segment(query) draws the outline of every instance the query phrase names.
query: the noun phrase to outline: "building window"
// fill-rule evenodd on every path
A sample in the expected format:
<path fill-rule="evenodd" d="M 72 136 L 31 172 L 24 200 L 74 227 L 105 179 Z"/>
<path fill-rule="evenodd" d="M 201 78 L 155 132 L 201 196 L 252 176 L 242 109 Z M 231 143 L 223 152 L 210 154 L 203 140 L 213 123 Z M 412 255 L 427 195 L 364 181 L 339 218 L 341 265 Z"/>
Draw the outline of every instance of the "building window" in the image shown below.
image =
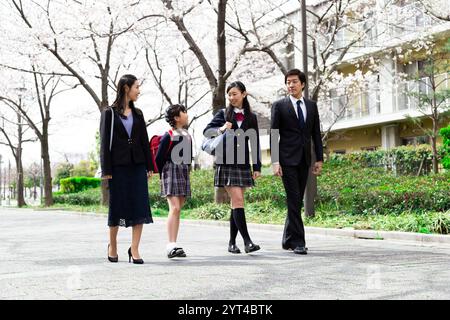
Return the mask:
<path fill-rule="evenodd" d="M 346 154 L 346 150 L 334 150 L 333 153 L 338 154 Z"/>
<path fill-rule="evenodd" d="M 423 135 L 425 136 L 407 137 L 402 138 L 402 145 L 414 145 L 412 146 L 423 144 L 430 144 L 430 140 L 429 136 Z"/>
<path fill-rule="evenodd" d="M 361 150 L 364 151 L 376 151 L 378 148 L 378 146 L 369 146 L 367 147 L 361 147 Z"/>

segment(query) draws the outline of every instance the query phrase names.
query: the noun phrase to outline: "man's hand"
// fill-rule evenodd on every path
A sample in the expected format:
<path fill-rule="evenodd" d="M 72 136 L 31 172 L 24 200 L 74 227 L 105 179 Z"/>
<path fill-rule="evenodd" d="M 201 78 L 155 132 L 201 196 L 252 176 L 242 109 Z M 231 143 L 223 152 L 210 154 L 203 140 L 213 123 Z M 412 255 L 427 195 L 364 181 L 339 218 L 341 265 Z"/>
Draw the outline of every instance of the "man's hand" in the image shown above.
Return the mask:
<path fill-rule="evenodd" d="M 100 179 L 104 180 L 108 180 L 112 179 L 112 175 L 107 175 L 105 176 L 104 176 Z"/>
<path fill-rule="evenodd" d="M 276 176 L 280 176 L 281 178 L 282 174 L 282 169 L 280 164 L 278 162 L 277 164 L 273 164 L 273 174 Z"/>
<path fill-rule="evenodd" d="M 317 162 L 316 161 L 312 170 L 312 173 L 315 175 L 320 175 L 322 171 L 323 162 L 321 161 Z"/>
<path fill-rule="evenodd" d="M 261 172 L 257 171 L 254 171 L 253 174 L 253 179 L 255 180 L 261 176 Z"/>
<path fill-rule="evenodd" d="M 153 171 L 148 171 L 147 176 L 149 180 L 152 176 L 153 174 Z"/>

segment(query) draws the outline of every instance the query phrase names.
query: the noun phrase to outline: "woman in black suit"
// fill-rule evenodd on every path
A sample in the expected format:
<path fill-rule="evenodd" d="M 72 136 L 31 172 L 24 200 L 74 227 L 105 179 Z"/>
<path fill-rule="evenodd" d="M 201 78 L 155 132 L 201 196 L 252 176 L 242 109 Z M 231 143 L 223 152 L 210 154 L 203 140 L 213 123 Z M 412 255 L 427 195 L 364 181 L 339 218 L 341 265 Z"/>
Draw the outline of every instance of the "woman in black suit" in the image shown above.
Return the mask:
<path fill-rule="evenodd" d="M 128 251 L 129 261 L 139 265 L 144 263 L 139 254 L 139 245 L 144 224 L 153 223 L 149 204 L 148 185 L 147 179 L 151 177 L 153 170 L 149 146 L 149 141 L 144 118 L 142 111 L 136 108 L 134 104 L 140 93 L 139 83 L 136 77 L 132 75 L 125 75 L 120 78 L 117 89 L 117 96 L 112 106 L 102 111 L 100 126 L 101 150 L 100 154 L 103 179 L 108 179 L 109 189 L 109 201 L 108 224 L 110 231 L 110 242 L 108 246 L 108 261 L 113 262 L 118 262 L 117 247 L 117 237 L 119 226 L 127 227 L 132 226 L 132 243 Z"/>
<path fill-rule="evenodd" d="M 227 89 L 227 93 L 230 104 L 227 108 L 217 112 L 213 119 L 207 126 L 204 131 L 204 135 L 209 137 L 223 134 L 228 131 L 222 143 L 215 150 L 216 164 L 214 183 L 215 187 L 224 187 L 231 198 L 230 235 L 228 250 L 231 253 L 240 253 L 240 249 L 236 245 L 236 237 L 239 230 L 244 240 L 245 248 L 245 252 L 247 253 L 259 250 L 260 246 L 253 243 L 248 233 L 244 208 L 244 196 L 245 188 L 254 186 L 254 180 L 260 176 L 261 167 L 260 152 L 259 133 L 257 119 L 256 115 L 251 112 L 250 105 L 248 101 L 246 89 L 242 82 L 237 81 L 230 84 Z M 250 163 L 250 157 L 249 140 L 252 144 L 252 167 Z"/>

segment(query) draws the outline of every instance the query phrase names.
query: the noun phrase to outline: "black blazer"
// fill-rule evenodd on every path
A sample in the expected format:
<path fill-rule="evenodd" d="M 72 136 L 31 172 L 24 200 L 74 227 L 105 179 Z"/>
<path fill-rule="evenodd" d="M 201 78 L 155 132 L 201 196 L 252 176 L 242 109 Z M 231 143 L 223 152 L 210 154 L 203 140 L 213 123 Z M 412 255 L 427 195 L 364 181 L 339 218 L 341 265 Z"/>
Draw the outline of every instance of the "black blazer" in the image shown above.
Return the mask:
<path fill-rule="evenodd" d="M 252 162 L 253 171 L 261 171 L 261 156 L 259 132 L 257 118 L 253 112 L 249 114 L 246 114 L 240 128 L 239 127 L 235 118 L 231 119 L 232 125 L 232 129 L 235 130 L 241 129 L 245 132 L 250 129 L 254 129 L 256 132 L 256 154 L 252 147 L 252 161 L 250 161 L 249 137 L 245 136 L 245 148 L 240 147 L 237 136 L 231 137 L 231 139 L 224 139 L 223 144 L 218 146 L 223 148 L 223 154 L 222 152 L 223 159 L 218 159 L 216 155 L 216 163 L 221 163 L 225 164 L 227 150 L 230 146 L 227 147 L 227 141 L 232 142 L 231 143 L 234 148 L 234 160 L 233 164 L 240 167 L 249 168 Z M 221 109 L 216 113 L 214 117 L 204 130 L 203 134 L 208 137 L 215 136 L 208 133 L 211 132 L 218 134 L 217 129 L 223 126 L 226 122 L 225 109 Z M 245 151 L 245 162 L 241 163 L 238 163 L 238 151 Z"/>
<path fill-rule="evenodd" d="M 301 129 L 300 124 L 293 105 L 289 96 L 273 103 L 271 113 L 271 129 L 279 129 L 280 140 L 279 141 L 279 160 L 275 159 L 272 153 L 272 162 L 279 161 L 281 165 L 291 166 L 295 166 L 300 164 L 303 154 L 308 165 L 311 166 L 311 139 L 313 140 L 315 148 L 316 161 L 323 161 L 323 148 L 321 136 L 319 115 L 317 105 L 315 101 L 304 99 L 307 112 L 305 128 Z"/>
<path fill-rule="evenodd" d="M 188 158 L 189 158 L 187 163 L 185 162 L 181 163 L 184 164 L 191 165 L 192 161 L 192 138 L 189 136 L 178 136 L 178 139 L 170 144 L 171 136 L 167 131 L 162 137 L 156 154 L 155 161 L 157 165 L 159 173 L 161 177 L 163 167 L 167 163 L 165 162 L 170 162 L 174 163 L 172 159 L 172 151 L 174 147 L 180 144 L 186 144 L 188 145 L 183 145 L 179 155 L 184 161 L 183 155 L 184 157 L 184 147 L 189 153 Z"/>
<path fill-rule="evenodd" d="M 115 108 L 110 107 L 102 111 L 100 123 L 100 155 L 102 172 L 102 176 L 112 175 L 112 166 L 139 164 L 145 164 L 147 171 L 153 171 L 153 165 L 151 159 L 149 140 L 145 122 L 142 111 L 136 108 L 132 108 L 133 116 L 133 124 L 130 138 Z M 114 110 L 114 126 L 112 146 L 111 151 L 109 150 L 111 129 L 111 110 Z"/>

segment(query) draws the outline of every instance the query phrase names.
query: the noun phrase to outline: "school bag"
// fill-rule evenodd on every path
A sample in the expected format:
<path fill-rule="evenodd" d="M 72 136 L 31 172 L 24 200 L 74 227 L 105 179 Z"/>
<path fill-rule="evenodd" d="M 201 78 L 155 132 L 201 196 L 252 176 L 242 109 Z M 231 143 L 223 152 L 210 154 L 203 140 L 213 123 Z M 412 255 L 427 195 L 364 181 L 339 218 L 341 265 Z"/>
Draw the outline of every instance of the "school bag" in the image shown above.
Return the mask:
<path fill-rule="evenodd" d="M 159 146 L 163 135 L 156 135 L 152 136 L 149 143 L 150 143 L 150 147 L 151 155 L 154 171 L 154 173 L 159 173 L 158 168 L 156 162 L 156 157 Z M 168 132 L 171 138 L 169 143 L 169 147 L 168 149 L 169 151 L 172 144 L 173 131 L 169 130 Z"/>

